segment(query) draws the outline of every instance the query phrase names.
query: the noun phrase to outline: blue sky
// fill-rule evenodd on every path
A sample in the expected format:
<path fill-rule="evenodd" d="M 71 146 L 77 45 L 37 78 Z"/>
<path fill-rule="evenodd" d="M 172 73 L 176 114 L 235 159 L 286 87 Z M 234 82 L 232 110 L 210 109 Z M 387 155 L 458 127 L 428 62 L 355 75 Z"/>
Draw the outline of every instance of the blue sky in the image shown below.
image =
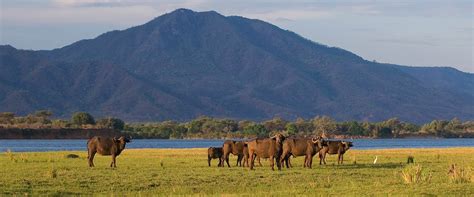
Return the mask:
<path fill-rule="evenodd" d="M 198 11 L 214 10 L 224 15 L 238 15 L 250 18 L 257 18 L 274 24 L 284 29 L 288 29 L 316 42 L 349 50 L 368 60 L 414 66 L 451 66 L 463 71 L 474 73 L 473 40 L 474 12 L 473 1 L 452 0 L 408 1 L 404 0 L 392 1 L 340 1 L 336 0 L 320 1 L 269 1 L 241 0 L 237 1 L 181 0 L 154 1 L 150 0 L 44 0 L 40 1 L 28 0 L 1 0 L 1 19 L 0 44 L 8 44 L 21 49 L 51 49 L 65 46 L 81 39 L 89 39 L 111 30 L 124 29 L 144 23 L 158 16 L 179 8 L 186 8 Z"/>

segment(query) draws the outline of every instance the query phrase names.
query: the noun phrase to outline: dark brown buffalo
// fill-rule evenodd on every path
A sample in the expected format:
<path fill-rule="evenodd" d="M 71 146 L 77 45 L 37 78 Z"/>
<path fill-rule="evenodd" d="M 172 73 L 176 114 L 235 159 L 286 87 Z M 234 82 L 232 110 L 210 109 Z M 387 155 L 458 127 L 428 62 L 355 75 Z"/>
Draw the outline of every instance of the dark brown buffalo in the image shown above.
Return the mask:
<path fill-rule="evenodd" d="M 323 163 L 326 164 L 326 154 L 338 154 L 338 164 L 343 164 L 343 157 L 344 153 L 352 147 L 352 142 L 344 141 L 324 141 L 323 144 L 323 148 L 319 151 L 320 165 Z"/>
<path fill-rule="evenodd" d="M 94 167 L 94 165 L 93 160 L 96 153 L 98 153 L 101 155 L 111 155 L 112 157 L 112 161 L 110 165 L 110 167 L 116 167 L 116 157 L 120 155 L 121 152 L 125 149 L 126 143 L 130 142 L 130 140 L 122 136 L 123 137 L 117 138 L 110 138 L 104 137 L 96 136 L 88 140 L 87 144 L 88 150 L 88 159 L 89 165 L 90 167 Z"/>
<path fill-rule="evenodd" d="M 218 167 L 220 167 L 224 165 L 223 160 L 223 148 L 221 147 L 210 147 L 208 150 L 208 165 L 211 166 L 211 160 L 214 159 L 219 159 L 219 162 Z"/>
<path fill-rule="evenodd" d="M 244 156 L 244 147 L 245 143 L 243 141 L 239 141 L 227 140 L 223 143 L 223 161 L 227 163 L 228 167 L 230 167 L 229 160 L 229 156 L 232 152 L 232 154 L 237 156 L 237 162 L 236 166 L 242 166 L 242 160 Z"/>
<path fill-rule="evenodd" d="M 257 156 L 261 158 L 269 158 L 270 160 L 270 165 L 273 171 L 274 169 L 274 162 L 276 161 L 278 169 L 279 170 L 281 170 L 281 166 L 280 159 L 282 152 L 282 145 L 285 138 L 282 134 L 278 134 L 270 138 L 258 138 L 251 141 L 247 142 L 250 159 L 250 169 L 253 170 L 254 164 L 255 159 Z"/>
<path fill-rule="evenodd" d="M 314 138 L 289 138 L 284 141 L 283 146 L 283 150 L 282 155 L 280 161 L 281 163 L 286 162 L 286 167 L 289 168 L 289 157 L 291 156 L 295 157 L 300 156 L 305 156 L 304 167 L 312 168 L 312 159 L 314 155 L 320 151 L 323 146 L 322 145 L 322 140 L 319 136 Z"/>

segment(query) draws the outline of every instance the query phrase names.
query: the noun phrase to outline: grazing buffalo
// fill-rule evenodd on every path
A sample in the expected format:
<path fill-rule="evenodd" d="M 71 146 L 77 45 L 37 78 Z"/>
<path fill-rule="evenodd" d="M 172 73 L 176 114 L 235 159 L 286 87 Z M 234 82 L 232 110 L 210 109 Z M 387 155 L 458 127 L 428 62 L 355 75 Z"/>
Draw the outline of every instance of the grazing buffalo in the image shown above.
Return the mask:
<path fill-rule="evenodd" d="M 94 165 L 93 160 L 96 153 L 98 153 L 101 155 L 111 155 L 112 157 L 112 161 L 110 165 L 110 167 L 116 167 L 116 157 L 120 155 L 121 152 L 125 149 L 126 143 L 130 142 L 130 140 L 122 136 L 123 137 L 117 138 L 110 138 L 104 137 L 96 136 L 88 140 L 87 144 L 88 152 L 88 159 L 89 165 L 90 167 L 94 167 Z"/>
<path fill-rule="evenodd" d="M 244 156 L 244 147 L 245 143 L 243 141 L 239 141 L 227 140 L 223 143 L 223 161 L 227 163 L 228 167 L 230 167 L 229 160 L 229 156 L 232 152 L 232 154 L 237 156 L 237 162 L 236 166 L 242 166 L 242 160 Z"/>
<path fill-rule="evenodd" d="M 290 156 L 296 157 L 297 156 L 305 156 L 304 167 L 312 168 L 312 160 L 313 156 L 321 150 L 323 146 L 321 137 L 316 137 L 314 138 L 292 138 L 286 139 L 284 143 L 283 144 L 283 150 L 282 155 L 280 161 L 281 163 L 286 162 L 286 167 L 289 168 L 289 164 L 288 166 Z"/>
<path fill-rule="evenodd" d="M 214 159 L 219 159 L 219 162 L 218 167 L 220 167 L 224 165 L 223 160 L 223 148 L 221 147 L 210 147 L 208 150 L 208 165 L 211 166 L 211 160 Z"/>
<path fill-rule="evenodd" d="M 352 143 L 353 142 L 343 141 L 324 141 L 323 144 L 323 148 L 319 151 L 320 165 L 323 163 L 326 164 L 326 154 L 338 154 L 338 164 L 343 164 L 343 154 L 353 146 Z"/>
<path fill-rule="evenodd" d="M 282 145 L 285 138 L 282 134 L 278 134 L 270 138 L 258 138 L 248 142 L 246 142 L 248 146 L 248 150 L 250 158 L 250 169 L 252 170 L 254 166 L 254 162 L 256 157 L 265 158 L 269 158 L 270 160 L 270 165 L 273 171 L 274 169 L 274 165 L 275 159 L 277 164 L 278 170 L 281 170 L 281 166 L 280 159 L 282 152 Z"/>

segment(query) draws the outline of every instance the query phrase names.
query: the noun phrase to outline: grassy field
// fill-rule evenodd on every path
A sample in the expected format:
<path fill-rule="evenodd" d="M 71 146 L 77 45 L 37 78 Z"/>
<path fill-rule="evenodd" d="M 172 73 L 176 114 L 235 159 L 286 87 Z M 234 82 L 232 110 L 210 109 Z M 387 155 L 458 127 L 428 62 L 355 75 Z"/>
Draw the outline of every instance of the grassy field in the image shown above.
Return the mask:
<path fill-rule="evenodd" d="M 447 148 L 443 149 L 404 149 L 382 150 L 350 150 L 345 156 L 346 164 L 336 165 L 336 155 L 329 156 L 327 166 L 320 166 L 318 160 L 314 162 L 313 169 L 302 168 L 303 156 L 291 160 L 295 168 L 272 172 L 267 161 L 262 160 L 264 167 L 258 167 L 253 171 L 243 167 L 219 168 L 215 167 L 217 161 L 213 159 L 212 167 L 207 166 L 206 149 L 127 149 L 117 158 L 117 169 L 108 168 L 110 157 L 96 156 L 94 169 L 87 166 L 86 151 L 26 153 L 0 153 L 0 194 L 44 194 L 53 195 L 84 194 L 147 195 L 168 195 L 172 194 L 185 195 L 271 195 L 340 195 L 385 195 L 389 194 L 400 195 L 474 195 L 474 148 Z M 417 166 L 423 167 L 418 183 L 406 183 L 402 177 L 402 172 L 412 170 Z M 463 166 L 466 179 L 457 178 L 453 181 L 448 173 L 450 165 L 456 163 L 458 173 Z M 71 159 L 64 156 L 71 153 L 76 154 L 81 158 Z M 415 164 L 406 164 L 409 155 L 414 157 Z M 374 156 L 378 156 L 377 164 L 373 164 Z M 231 157 L 232 165 L 235 165 L 236 157 Z"/>

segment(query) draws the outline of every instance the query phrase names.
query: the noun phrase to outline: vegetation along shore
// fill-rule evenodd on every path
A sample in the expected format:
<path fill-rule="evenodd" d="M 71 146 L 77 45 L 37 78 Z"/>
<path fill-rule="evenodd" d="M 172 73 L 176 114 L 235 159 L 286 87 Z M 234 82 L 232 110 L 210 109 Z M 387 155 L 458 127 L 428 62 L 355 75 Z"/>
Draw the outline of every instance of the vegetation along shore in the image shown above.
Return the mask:
<path fill-rule="evenodd" d="M 107 117 L 96 119 L 90 114 L 85 112 L 77 112 L 71 115 L 71 119 L 52 119 L 53 112 L 42 110 L 23 116 L 18 116 L 10 112 L 0 112 L 0 138 L 19 139 L 30 139 L 35 130 L 53 133 L 59 129 L 68 132 L 76 130 L 83 133 L 74 138 L 88 138 L 92 136 L 88 130 L 102 130 L 105 136 L 113 135 L 115 131 L 137 138 L 182 139 L 203 138 L 212 139 L 235 138 L 250 138 L 260 136 L 268 136 L 278 131 L 285 131 L 287 135 L 311 136 L 324 134 L 328 137 L 339 138 L 393 138 L 416 137 L 446 137 L 450 138 L 465 137 L 474 137 L 474 121 L 462 121 L 456 118 L 449 120 L 434 120 L 429 123 L 419 125 L 402 121 L 396 118 L 392 118 L 381 122 L 351 121 L 339 122 L 327 116 L 317 116 L 311 119 L 298 118 L 292 121 L 277 117 L 269 120 L 261 121 L 225 119 L 202 116 L 186 122 L 168 121 L 140 123 L 126 123 L 118 118 Z M 43 136 L 48 139 L 67 138 L 52 134 Z M 94 132 L 95 136 L 101 133 Z"/>

